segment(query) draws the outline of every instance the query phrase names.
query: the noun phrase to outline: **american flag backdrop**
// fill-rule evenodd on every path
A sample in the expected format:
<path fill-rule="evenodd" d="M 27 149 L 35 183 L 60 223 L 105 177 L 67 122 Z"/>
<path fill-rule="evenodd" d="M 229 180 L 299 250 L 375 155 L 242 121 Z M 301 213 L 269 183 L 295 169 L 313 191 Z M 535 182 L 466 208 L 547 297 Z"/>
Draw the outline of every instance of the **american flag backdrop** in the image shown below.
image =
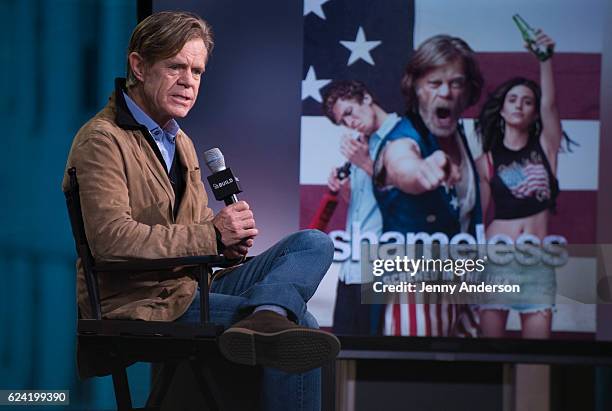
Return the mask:
<path fill-rule="evenodd" d="M 480 102 L 463 114 L 474 158 L 481 152 L 473 136 L 473 120 L 486 96 L 505 80 L 519 75 L 539 81 L 539 67 L 535 57 L 524 50 L 520 35 L 510 18 L 517 12 L 534 27 L 540 27 L 557 42 L 554 64 L 557 102 L 564 130 L 579 144 L 572 152 L 560 152 L 557 175 L 562 190 L 557 202 L 557 213 L 550 218 L 549 233 L 564 235 L 570 244 L 592 244 L 596 242 L 596 216 L 599 164 L 599 101 L 605 0 L 590 0 L 579 2 L 568 0 L 513 1 L 491 0 L 454 1 L 448 0 L 304 0 L 304 38 L 300 170 L 300 227 L 307 227 L 326 190 L 327 177 L 331 169 L 345 163 L 338 149 L 342 127 L 335 126 L 323 116 L 321 99 L 324 86 L 337 79 L 357 79 L 367 84 L 384 110 L 401 114 L 405 111 L 399 85 L 402 72 L 415 47 L 430 36 L 443 33 L 463 38 L 475 51 L 485 78 L 485 87 Z M 434 306 L 418 306 L 416 312 L 407 304 L 387 310 L 385 324 L 388 333 L 407 335 L 436 335 L 450 320 Z M 595 308 L 559 305 L 552 331 L 589 332 L 595 331 Z M 330 326 L 339 264 L 335 262 L 308 306 L 323 326 Z M 595 287 L 596 264 L 588 258 L 573 258 L 563 270 L 582 270 L 585 287 Z M 341 201 L 327 230 L 345 229 L 346 204 Z M 511 317 L 510 327 L 517 327 L 516 319 Z"/>

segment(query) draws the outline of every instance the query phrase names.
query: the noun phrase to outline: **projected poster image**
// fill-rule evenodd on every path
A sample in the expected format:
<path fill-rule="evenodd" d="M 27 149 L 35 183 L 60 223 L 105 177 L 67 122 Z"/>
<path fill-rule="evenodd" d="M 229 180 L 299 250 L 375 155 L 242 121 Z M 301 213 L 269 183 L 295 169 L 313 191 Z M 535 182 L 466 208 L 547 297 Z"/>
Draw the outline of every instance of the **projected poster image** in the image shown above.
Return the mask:
<path fill-rule="evenodd" d="M 505 2 L 493 6 L 486 2 L 415 1 L 395 0 L 378 3 L 345 0 L 305 1 L 300 170 L 300 228 L 318 228 L 330 234 L 335 246 L 334 263 L 308 307 L 322 324 L 340 334 L 371 335 L 568 339 L 594 339 L 597 326 L 595 298 L 598 264 L 595 252 L 600 133 L 599 110 L 604 1 L 590 1 L 579 5 L 569 1 Z M 516 254 L 501 265 L 486 263 L 485 278 L 519 286 L 523 300 L 506 296 L 498 300 L 419 299 L 414 292 L 392 292 L 384 303 L 363 304 L 364 294 L 377 279 L 365 274 L 360 261 L 362 244 L 473 244 L 478 250 L 477 257 L 486 257 L 476 245 L 508 245 Z M 533 245 L 537 252 L 517 252 Z"/>

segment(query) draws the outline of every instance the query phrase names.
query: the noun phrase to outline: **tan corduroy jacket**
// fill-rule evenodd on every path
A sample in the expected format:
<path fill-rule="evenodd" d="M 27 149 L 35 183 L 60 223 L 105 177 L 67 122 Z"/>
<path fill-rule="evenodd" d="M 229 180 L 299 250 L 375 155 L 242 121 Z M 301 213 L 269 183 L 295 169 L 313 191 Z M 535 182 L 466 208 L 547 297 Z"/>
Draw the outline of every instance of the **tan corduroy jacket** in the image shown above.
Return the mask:
<path fill-rule="evenodd" d="M 160 258 L 198 255 L 217 254 L 216 235 L 212 224 L 213 212 L 207 205 L 207 196 L 203 186 L 197 156 L 192 141 L 181 130 L 176 137 L 176 154 L 183 168 L 186 187 L 175 220 L 173 213 L 175 197 L 167 172 L 150 145 L 142 129 L 128 111 L 119 86 L 106 107 L 80 129 L 73 141 L 66 168 L 76 167 L 80 189 L 81 204 L 86 235 L 94 258 L 98 261 L 117 261 L 135 258 Z M 152 272 L 130 275 L 102 273 L 98 276 L 103 317 L 111 319 L 174 320 L 184 313 L 194 298 L 197 284 L 190 272 L 185 270 L 177 272 Z M 84 318 L 91 317 L 81 261 L 77 261 L 77 294 L 79 307 Z M 62 186 L 65 192 L 68 187 L 68 179 L 65 172 Z"/>

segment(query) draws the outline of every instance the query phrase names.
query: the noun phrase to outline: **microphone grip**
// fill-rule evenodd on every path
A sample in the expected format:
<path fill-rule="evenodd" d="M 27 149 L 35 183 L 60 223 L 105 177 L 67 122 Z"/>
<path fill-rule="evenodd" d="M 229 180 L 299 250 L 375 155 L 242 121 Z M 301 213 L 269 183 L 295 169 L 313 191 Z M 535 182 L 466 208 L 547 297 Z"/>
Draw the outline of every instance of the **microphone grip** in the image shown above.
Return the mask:
<path fill-rule="evenodd" d="M 239 201 L 237 196 L 236 194 L 232 194 L 231 196 L 224 198 L 224 200 L 223 200 L 226 206 L 236 203 Z M 243 238 L 240 243 L 243 244 L 247 243 L 245 242 L 250 238 Z"/>
<path fill-rule="evenodd" d="M 231 195 L 231 196 L 224 198 L 224 202 L 226 206 L 236 203 L 239 201 L 237 195 L 235 194 Z"/>

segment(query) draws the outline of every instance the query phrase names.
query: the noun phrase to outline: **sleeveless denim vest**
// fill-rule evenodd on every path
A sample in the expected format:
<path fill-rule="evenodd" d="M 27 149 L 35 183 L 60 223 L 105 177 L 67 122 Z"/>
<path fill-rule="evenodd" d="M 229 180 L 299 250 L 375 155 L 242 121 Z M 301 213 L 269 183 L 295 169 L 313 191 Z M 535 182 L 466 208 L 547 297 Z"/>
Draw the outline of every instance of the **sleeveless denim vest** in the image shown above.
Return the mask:
<path fill-rule="evenodd" d="M 420 232 L 431 233 L 439 232 L 444 233 L 450 238 L 461 232 L 459 217 L 459 209 L 456 202 L 456 193 L 454 189 L 442 186 L 432 191 L 416 195 L 406 193 L 392 186 L 379 186 L 373 179 L 374 193 L 383 218 L 383 232 L 396 231 L 403 233 L 416 233 Z M 420 133 L 414 125 L 415 121 L 406 118 L 402 119 L 380 144 L 375 154 L 375 166 L 380 160 L 380 156 L 385 145 L 392 141 L 404 138 L 410 138 L 418 144 L 422 157 L 426 158 L 439 148 L 437 138 L 427 131 L 423 124 L 419 127 Z M 471 166 L 474 171 L 476 190 L 476 204 L 471 214 L 468 232 L 475 236 L 475 225 L 482 223 L 482 214 L 480 202 L 479 181 L 474 161 L 470 152 L 463 130 L 459 127 L 461 139 L 466 149 Z"/>

